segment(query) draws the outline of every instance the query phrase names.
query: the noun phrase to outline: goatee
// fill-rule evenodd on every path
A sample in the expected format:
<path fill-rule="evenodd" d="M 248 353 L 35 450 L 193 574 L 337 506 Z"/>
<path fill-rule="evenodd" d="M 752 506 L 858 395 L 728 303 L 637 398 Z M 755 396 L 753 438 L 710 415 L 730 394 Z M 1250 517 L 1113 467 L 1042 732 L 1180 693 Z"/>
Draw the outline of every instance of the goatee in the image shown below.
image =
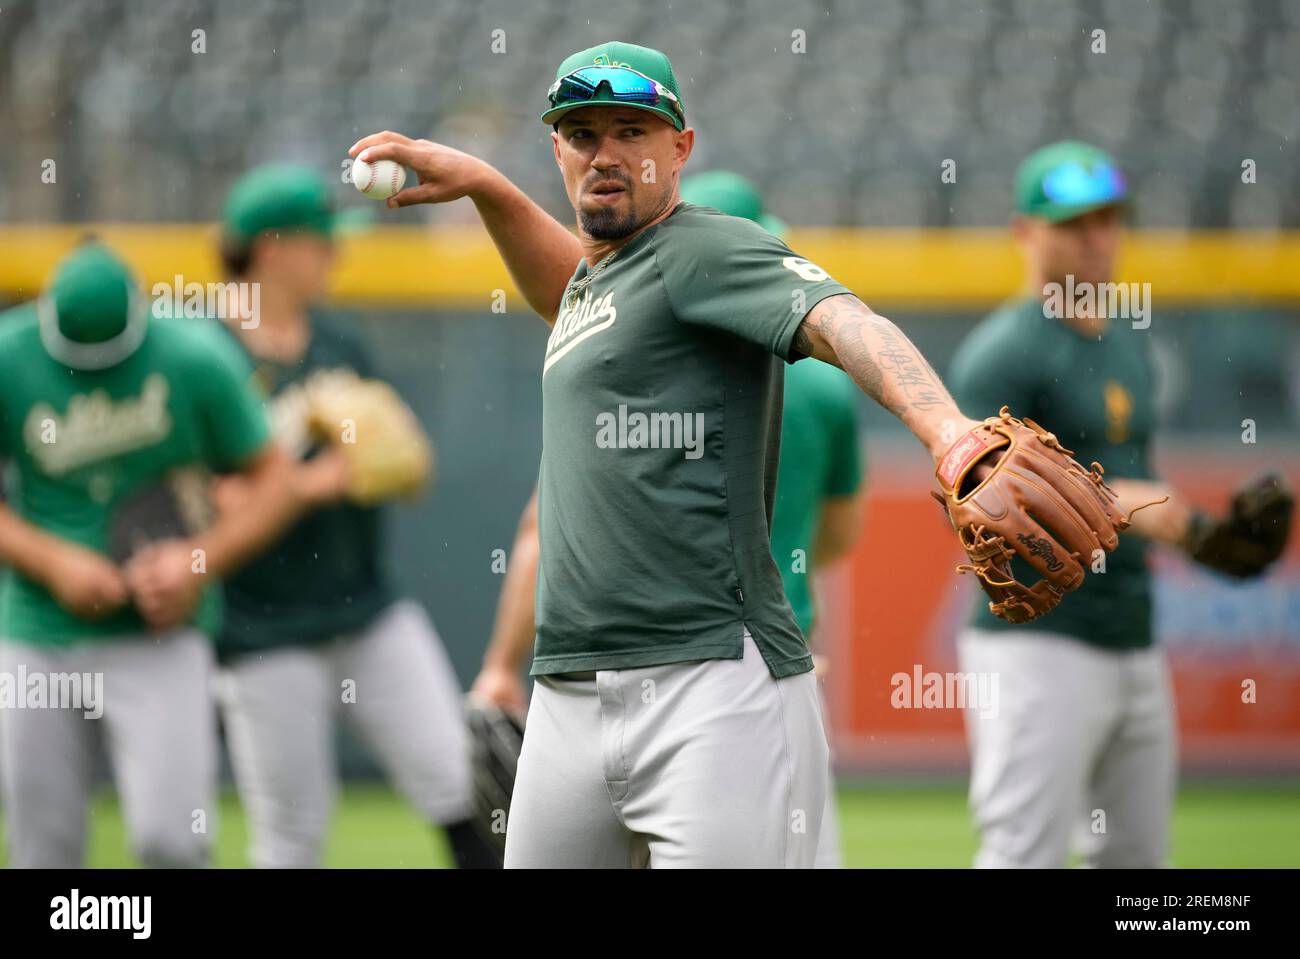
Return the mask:
<path fill-rule="evenodd" d="M 640 225 L 632 211 L 621 214 L 611 209 L 602 209 L 592 212 L 579 209 L 579 217 L 583 232 L 594 239 L 603 240 L 616 240 L 625 238 L 635 232 Z"/>

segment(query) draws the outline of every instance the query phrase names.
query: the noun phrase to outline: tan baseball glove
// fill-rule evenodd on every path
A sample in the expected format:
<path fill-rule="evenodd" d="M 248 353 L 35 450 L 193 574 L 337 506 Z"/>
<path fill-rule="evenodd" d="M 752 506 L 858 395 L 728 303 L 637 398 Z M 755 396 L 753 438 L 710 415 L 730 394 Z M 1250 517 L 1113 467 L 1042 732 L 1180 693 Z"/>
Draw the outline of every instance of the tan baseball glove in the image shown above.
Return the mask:
<path fill-rule="evenodd" d="M 434 464 L 432 447 L 419 421 L 390 385 L 378 380 L 353 378 L 334 382 L 308 392 L 308 425 L 316 437 L 340 450 L 348 462 L 348 498 L 361 505 L 372 505 L 395 497 L 415 495 L 432 479 Z"/>
<path fill-rule="evenodd" d="M 946 511 L 971 562 L 957 567 L 958 571 L 975 573 L 990 598 L 990 612 L 1012 623 L 1031 622 L 1057 606 L 1066 592 L 1077 589 L 1097 550 L 1114 551 L 1129 520 L 1118 507 L 1115 493 L 1104 482 L 1100 463 L 1086 471 L 1052 433 L 1030 420 L 1018 420 L 1004 406 L 997 417 L 992 417 L 957 440 L 938 464 L 936 475 L 942 494 L 933 494 Z M 1030 584 L 1019 581 L 1012 570 L 1012 558 L 1018 556 L 1042 578 Z"/>

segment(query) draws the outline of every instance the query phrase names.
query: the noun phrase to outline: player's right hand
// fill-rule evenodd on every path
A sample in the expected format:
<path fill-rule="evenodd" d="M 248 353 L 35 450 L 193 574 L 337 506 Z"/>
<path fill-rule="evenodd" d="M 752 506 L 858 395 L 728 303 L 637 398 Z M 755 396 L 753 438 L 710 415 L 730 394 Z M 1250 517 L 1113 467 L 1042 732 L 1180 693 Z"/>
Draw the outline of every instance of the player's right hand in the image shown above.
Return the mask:
<path fill-rule="evenodd" d="M 50 592 L 62 607 L 80 618 L 90 620 L 102 619 L 124 606 L 129 598 L 129 591 L 123 574 L 111 561 L 101 554 L 74 544 L 63 544 L 54 565 L 57 572 L 48 585 Z"/>
<path fill-rule="evenodd" d="M 470 195 L 482 180 L 483 174 L 490 169 L 484 161 L 455 149 L 423 139 L 413 140 L 395 132 L 385 131 L 362 138 L 349 149 L 349 156 L 368 162 L 390 159 L 412 170 L 418 178 L 417 185 L 407 187 L 388 199 L 386 204 L 392 208 L 424 203 L 444 203 Z"/>
<path fill-rule="evenodd" d="M 517 672 L 504 667 L 485 666 L 475 680 L 470 692 L 470 696 L 480 698 L 520 716 L 527 714 L 527 695 L 524 684 Z"/>

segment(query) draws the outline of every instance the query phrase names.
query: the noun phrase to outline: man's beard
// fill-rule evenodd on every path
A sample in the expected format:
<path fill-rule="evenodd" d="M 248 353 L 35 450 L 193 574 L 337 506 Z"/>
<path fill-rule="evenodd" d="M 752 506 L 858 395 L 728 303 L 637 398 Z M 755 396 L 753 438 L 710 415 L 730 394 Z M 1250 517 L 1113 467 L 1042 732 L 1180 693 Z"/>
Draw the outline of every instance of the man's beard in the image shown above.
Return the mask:
<path fill-rule="evenodd" d="M 581 226 L 584 233 L 596 240 L 616 240 L 625 238 L 635 232 L 641 225 L 637 220 L 634 208 L 630 205 L 627 213 L 621 213 L 609 207 L 590 212 L 580 208 L 578 212 Z"/>

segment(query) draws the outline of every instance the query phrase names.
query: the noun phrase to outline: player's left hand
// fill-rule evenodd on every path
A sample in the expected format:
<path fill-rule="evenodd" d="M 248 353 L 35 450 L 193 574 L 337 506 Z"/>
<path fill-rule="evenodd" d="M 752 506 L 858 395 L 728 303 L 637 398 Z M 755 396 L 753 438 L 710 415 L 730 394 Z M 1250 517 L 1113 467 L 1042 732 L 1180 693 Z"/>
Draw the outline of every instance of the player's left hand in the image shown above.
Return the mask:
<path fill-rule="evenodd" d="M 528 704 L 526 688 L 517 671 L 502 667 L 485 666 L 473 683 L 470 694 L 521 716 L 527 713 Z"/>
<path fill-rule="evenodd" d="M 928 450 L 934 462 L 936 468 L 950 450 L 954 441 L 980 426 L 983 421 L 963 416 L 959 418 L 947 418 L 942 421 L 942 428 L 934 432 L 927 443 Z"/>
<path fill-rule="evenodd" d="M 131 558 L 124 571 L 136 608 L 149 626 L 157 630 L 168 629 L 186 622 L 196 607 L 202 590 L 204 573 L 195 571 L 194 545 L 187 540 L 172 539 L 153 543 Z"/>
<path fill-rule="evenodd" d="M 1031 420 L 1018 420 L 1005 408 L 957 440 L 940 460 L 935 474 L 943 494 L 934 495 L 947 514 L 970 560 L 957 570 L 976 574 L 990 599 L 989 611 L 1010 623 L 1024 623 L 1038 618 L 1059 605 L 1065 593 L 1082 585 L 1086 567 L 1099 553 L 1113 551 L 1129 522 L 1112 490 L 1104 482 L 1100 463 L 1086 471 L 1059 442 L 1056 436 Z M 1031 584 L 1017 580 L 1011 560 L 1018 556 L 1039 579 Z"/>

